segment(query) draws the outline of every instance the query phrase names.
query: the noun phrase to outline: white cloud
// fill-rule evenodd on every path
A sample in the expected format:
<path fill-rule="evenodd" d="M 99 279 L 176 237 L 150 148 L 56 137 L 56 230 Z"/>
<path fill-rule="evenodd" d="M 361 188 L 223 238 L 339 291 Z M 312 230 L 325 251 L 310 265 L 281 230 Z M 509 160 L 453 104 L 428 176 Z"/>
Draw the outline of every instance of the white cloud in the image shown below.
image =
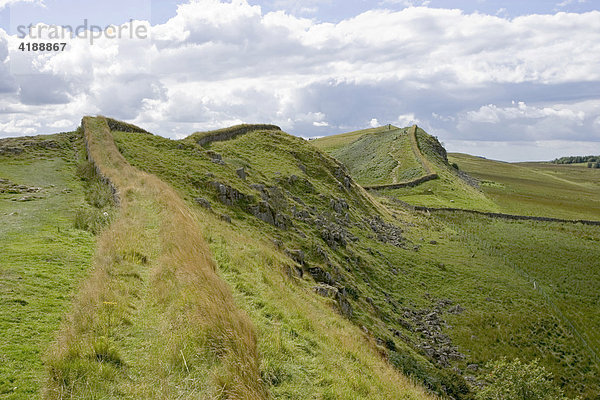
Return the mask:
<path fill-rule="evenodd" d="M 557 4 L 557 6 L 562 8 L 574 3 L 585 3 L 588 1 L 586 0 L 565 0 Z"/>
<path fill-rule="evenodd" d="M 32 3 L 44 6 L 44 0 L 0 0 L 0 11 L 4 8 L 13 4 L 20 3 Z"/>
<path fill-rule="evenodd" d="M 379 119 L 374 118 L 372 119 L 371 119 L 370 123 L 369 123 L 372 128 L 375 128 L 380 126 L 380 124 L 378 120 Z"/>
<path fill-rule="evenodd" d="M 586 117 L 586 113 L 581 110 L 576 110 L 566 105 L 557 105 L 541 108 L 533 106 L 529 106 L 524 102 L 518 102 L 517 106 L 507 107 L 498 107 L 492 104 L 480 107 L 478 111 L 470 111 L 466 113 L 466 118 L 471 121 L 475 122 L 492 123 L 498 123 L 503 120 L 530 119 L 555 118 L 572 122 L 581 125 Z"/>
<path fill-rule="evenodd" d="M 73 128 L 74 124 L 75 121 L 64 119 L 62 120 L 58 120 L 48 124 L 47 126 L 51 128 L 62 129 L 69 128 Z"/>
<path fill-rule="evenodd" d="M 487 140 L 506 134 L 489 127 L 494 124 L 525 131 L 528 136 L 537 140 L 551 129 L 554 139 L 566 139 L 586 129 L 589 137 L 600 137 L 600 126 L 592 119 L 599 113 L 587 103 L 600 91 L 600 11 L 579 14 L 532 15 L 511 19 L 456 10 L 426 8 L 423 1 L 413 1 L 402 11 L 372 10 L 334 24 L 294 16 L 288 11 L 295 7 L 319 7 L 319 2 L 286 1 L 286 11 L 267 13 L 243 0 L 224 3 L 217 0 L 193 0 L 178 7 L 176 16 L 163 24 L 150 27 L 147 21 L 138 21 L 152 31 L 152 42 L 126 39 L 119 40 L 101 39 L 92 46 L 81 40 L 72 40 L 68 51 L 21 58 L 38 81 L 17 77 L 25 70 L 13 68 L 20 57 L 15 38 L 0 31 L 0 60 L 11 58 L 0 65 L 0 124 L 0 135 L 20 133 L 8 122 L 23 115 L 40 122 L 40 129 L 64 126 L 66 120 L 78 121 L 83 114 L 104 113 L 137 123 L 171 137 L 239 122 L 273 122 L 298 135 L 310 136 L 329 126 L 331 131 L 363 128 L 373 116 L 401 125 L 416 123 L 445 133 L 444 141 L 482 137 Z M 524 98 L 527 103 L 504 106 L 509 98 Z"/>
<path fill-rule="evenodd" d="M 408 113 L 410 114 L 405 114 L 399 115 L 395 122 L 395 124 L 396 124 L 402 127 L 409 126 L 420 123 L 420 119 L 416 118 L 414 113 Z"/>

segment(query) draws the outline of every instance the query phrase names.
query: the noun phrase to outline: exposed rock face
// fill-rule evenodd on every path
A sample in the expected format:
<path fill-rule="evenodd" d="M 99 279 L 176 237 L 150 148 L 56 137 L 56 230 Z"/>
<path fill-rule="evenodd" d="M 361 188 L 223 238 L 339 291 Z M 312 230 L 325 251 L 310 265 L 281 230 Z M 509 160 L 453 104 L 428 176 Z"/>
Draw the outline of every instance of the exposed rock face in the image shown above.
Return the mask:
<path fill-rule="evenodd" d="M 301 250 L 286 250 L 285 253 L 297 263 L 302 266 L 305 266 L 305 255 L 303 251 Z"/>
<path fill-rule="evenodd" d="M 330 206 L 336 213 L 341 214 L 348 210 L 350 208 L 349 207 L 347 203 L 344 199 L 340 198 L 332 198 L 330 201 Z"/>
<path fill-rule="evenodd" d="M 378 216 L 375 216 L 368 219 L 365 219 L 365 221 L 371 228 L 376 235 L 378 240 L 384 243 L 388 243 L 393 245 L 397 247 L 402 247 L 403 245 L 402 229 L 392 224 L 387 223 Z"/>
<path fill-rule="evenodd" d="M 353 315 L 353 309 L 347 297 L 347 293 L 345 288 L 338 288 L 324 283 L 320 283 L 312 289 L 319 295 L 325 297 L 330 298 L 335 300 L 340 313 L 347 318 L 351 318 Z"/>
<path fill-rule="evenodd" d="M 352 181 L 350 177 L 344 167 L 340 165 L 335 171 L 334 174 L 340 183 L 341 187 L 341 188 L 350 189 L 352 185 L 351 186 Z"/>
<path fill-rule="evenodd" d="M 315 221 L 320 228 L 321 228 L 320 233 L 321 238 L 327 243 L 327 245 L 333 249 L 337 249 L 339 246 L 344 247 L 348 244 L 347 233 L 341 226 L 330 222 L 321 220 L 318 217 Z"/>
<path fill-rule="evenodd" d="M 245 171 L 245 167 L 244 169 L 243 167 L 236 170 L 236 174 L 241 178 L 239 179 L 245 180 L 247 176 L 246 172 Z"/>
<path fill-rule="evenodd" d="M 335 287 L 325 284 L 321 283 L 314 287 L 313 286 L 313 290 L 319 295 L 325 297 L 331 298 L 335 298 L 336 297 L 338 293 L 338 289 Z"/>
<path fill-rule="evenodd" d="M 196 203 L 205 208 L 209 210 L 213 209 L 209 201 L 201 197 L 198 197 L 194 199 L 195 203 Z"/>
<path fill-rule="evenodd" d="M 218 153 L 211 151 L 207 151 L 206 153 L 209 158 L 210 158 L 212 162 L 217 164 L 224 165 L 225 163 L 222 158 L 222 156 Z"/>
<path fill-rule="evenodd" d="M 430 309 L 416 309 L 404 308 L 404 312 L 402 317 L 398 319 L 399 324 L 404 328 L 410 331 L 418 333 L 421 339 L 417 346 L 425 355 L 434 360 L 443 367 L 448 367 L 451 360 L 458 360 L 466 358 L 463 354 L 459 352 L 457 347 L 452 344 L 450 337 L 442 332 L 443 328 L 448 326 L 443 318 L 443 312 L 452 310 L 461 309 L 460 305 L 451 306 L 453 301 L 447 299 L 443 299 L 435 303 L 434 307 Z"/>
<path fill-rule="evenodd" d="M 277 227 L 281 229 L 287 229 L 288 225 L 288 221 L 286 216 L 282 214 L 277 212 L 267 201 L 261 200 L 257 206 L 253 206 L 249 207 L 249 212 L 253 215 L 261 220 Z"/>
<path fill-rule="evenodd" d="M 318 267 L 312 267 L 308 269 L 310 274 L 316 282 L 322 283 L 330 285 L 335 285 L 336 283 L 335 281 L 329 272 L 323 270 L 322 268 Z"/>
<path fill-rule="evenodd" d="M 217 190 L 218 194 L 218 198 L 221 203 L 231 206 L 236 205 L 239 201 L 251 201 L 251 197 L 244 194 L 235 189 L 230 186 L 221 183 L 216 181 L 212 181 L 214 182 L 210 182 L 210 186 Z"/>

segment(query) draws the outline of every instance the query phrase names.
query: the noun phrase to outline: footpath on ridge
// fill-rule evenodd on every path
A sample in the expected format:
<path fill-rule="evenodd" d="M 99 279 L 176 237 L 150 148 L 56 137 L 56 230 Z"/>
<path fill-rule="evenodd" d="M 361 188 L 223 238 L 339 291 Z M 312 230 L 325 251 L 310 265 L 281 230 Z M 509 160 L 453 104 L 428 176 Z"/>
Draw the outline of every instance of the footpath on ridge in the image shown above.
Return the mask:
<path fill-rule="evenodd" d="M 417 126 L 413 125 L 409 130 L 409 135 L 411 142 L 411 146 L 414 156 L 420 163 L 425 173 L 423 176 L 409 181 L 399 182 L 388 184 L 373 185 L 363 186 L 364 189 L 369 190 L 394 189 L 416 186 L 425 182 L 439 178 L 438 174 L 434 172 L 429 162 L 425 158 L 419 148 L 417 136 Z M 400 161 L 397 159 L 398 165 L 394 170 L 394 173 L 400 166 Z"/>
<path fill-rule="evenodd" d="M 185 398 L 192 396 L 246 399 L 262 399 L 268 397 L 260 376 L 255 333 L 249 317 L 236 306 L 230 289 L 217 274 L 215 264 L 194 215 L 174 189 L 155 176 L 141 171 L 130 165 L 117 149 L 107 120 L 103 117 L 85 117 L 82 122 L 89 159 L 105 182 L 111 186 L 119 207 L 117 219 L 99 236 L 92 272 L 74 300 L 72 309 L 47 357 L 48 373 L 44 393 L 46 398 L 77 398 L 88 396 L 103 398 Z"/>

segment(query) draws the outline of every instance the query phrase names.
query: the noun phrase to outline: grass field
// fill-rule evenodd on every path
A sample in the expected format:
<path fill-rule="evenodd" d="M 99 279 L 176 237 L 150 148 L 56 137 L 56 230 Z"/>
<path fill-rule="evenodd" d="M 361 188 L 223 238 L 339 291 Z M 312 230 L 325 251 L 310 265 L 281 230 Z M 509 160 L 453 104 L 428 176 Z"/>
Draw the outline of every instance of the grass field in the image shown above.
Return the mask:
<path fill-rule="evenodd" d="M 600 220 L 600 170 L 578 165 L 560 165 L 548 163 L 505 163 L 462 154 L 451 154 L 449 158 L 452 162 L 456 162 L 461 169 L 481 180 L 481 187 L 487 197 L 494 201 L 502 212 L 529 215 L 546 216 L 570 219 L 587 219 Z"/>
<path fill-rule="evenodd" d="M 89 268 L 95 241 L 94 235 L 74 228 L 75 211 L 86 203 L 84 189 L 76 174 L 75 155 L 66 135 L 51 137 L 65 147 L 57 149 L 31 149 L 15 157 L 0 156 L 0 178 L 11 181 L 11 185 L 21 185 L 42 190 L 34 192 L 14 190 L 0 194 L 0 285 L 0 399 L 29 399 L 38 398 L 44 374 L 42 359 L 54 337 L 63 316 L 69 309 L 72 297 Z M 15 201 L 27 196 L 33 197 L 28 201 Z"/>

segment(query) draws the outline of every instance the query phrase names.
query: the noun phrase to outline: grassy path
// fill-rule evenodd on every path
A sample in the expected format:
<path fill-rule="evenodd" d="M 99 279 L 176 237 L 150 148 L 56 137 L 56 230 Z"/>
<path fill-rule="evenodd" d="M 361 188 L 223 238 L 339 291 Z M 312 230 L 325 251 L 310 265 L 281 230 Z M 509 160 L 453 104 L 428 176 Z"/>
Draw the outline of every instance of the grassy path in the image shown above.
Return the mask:
<path fill-rule="evenodd" d="M 83 123 L 89 158 L 116 189 L 120 200 L 120 211 L 116 221 L 100 235 L 91 275 L 81 288 L 70 315 L 48 357 L 48 376 L 44 393 L 47 398 L 220 398 L 259 399 L 268 397 L 260 377 L 255 333 L 248 317 L 236 307 L 230 290 L 215 272 L 215 264 L 199 229 L 198 222 L 182 200 L 171 187 L 153 175 L 142 172 L 131 166 L 118 151 L 105 118 L 85 117 Z"/>

